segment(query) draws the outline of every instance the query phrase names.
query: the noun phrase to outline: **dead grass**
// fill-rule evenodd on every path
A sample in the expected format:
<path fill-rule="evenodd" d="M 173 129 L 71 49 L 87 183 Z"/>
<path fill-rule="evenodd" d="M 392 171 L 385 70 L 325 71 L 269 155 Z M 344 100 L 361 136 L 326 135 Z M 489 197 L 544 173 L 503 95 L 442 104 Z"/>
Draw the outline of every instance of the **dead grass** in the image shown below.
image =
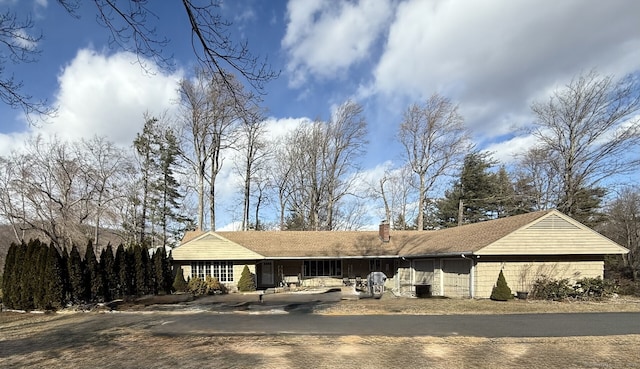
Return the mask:
<path fill-rule="evenodd" d="M 314 312 L 318 314 L 335 315 L 370 314 L 394 314 L 427 315 L 483 314 L 512 314 L 535 313 L 624 312 L 640 312 L 640 298 L 624 296 L 600 302 L 572 301 L 559 302 L 553 301 L 527 300 L 515 300 L 503 302 L 494 301 L 487 299 L 458 299 L 436 298 L 419 299 L 409 298 L 396 298 L 390 294 L 385 294 L 382 299 L 345 300 L 335 305 L 319 305 Z"/>
<path fill-rule="evenodd" d="M 131 320 L 117 326 L 106 323 L 96 324 L 92 319 L 100 313 L 29 314 L 4 312 L 0 314 L 0 368 L 71 368 L 86 367 L 109 368 L 201 368 L 205 367 L 228 368 L 385 368 L 518 368 L 637 368 L 640 361 L 640 335 L 596 337 L 534 338 L 420 337 L 278 335 L 272 336 L 183 336 L 179 338 L 154 335 L 148 328 L 153 321 L 153 314 L 131 314 Z M 485 300 L 432 299 L 401 299 L 385 296 L 380 300 L 343 301 L 333 305 L 318 305 L 316 313 L 327 314 L 471 314 L 631 311 L 640 311 L 640 299 L 622 298 L 601 303 L 569 302 L 513 301 L 502 303 Z"/>
<path fill-rule="evenodd" d="M 88 331 L 82 329 L 94 313 L 57 316 L 36 315 L 26 320 L 6 318 L 3 312 L 0 328 L 0 367 L 5 368 L 151 368 L 277 368 L 281 369 L 294 368 L 453 368 L 636 368 L 640 358 L 640 335 L 598 337 L 536 338 L 503 338 L 495 339 L 467 337 L 306 336 L 184 336 L 179 339 L 154 335 L 140 322 L 114 327 L 106 326 Z"/>

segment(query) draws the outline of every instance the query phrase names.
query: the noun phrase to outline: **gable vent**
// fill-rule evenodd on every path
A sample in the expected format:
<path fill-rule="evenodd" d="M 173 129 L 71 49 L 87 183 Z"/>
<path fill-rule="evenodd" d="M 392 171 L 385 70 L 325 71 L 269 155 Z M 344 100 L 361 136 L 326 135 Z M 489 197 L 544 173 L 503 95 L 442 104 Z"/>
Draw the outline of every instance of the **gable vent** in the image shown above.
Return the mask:
<path fill-rule="evenodd" d="M 218 241 L 222 240 L 222 239 L 214 235 L 210 234 L 205 236 L 200 240 L 211 240 Z"/>
<path fill-rule="evenodd" d="M 559 230 L 563 229 L 565 230 L 576 229 L 580 229 L 575 224 L 570 223 L 558 216 L 552 215 L 529 227 L 529 229 L 542 230 Z"/>

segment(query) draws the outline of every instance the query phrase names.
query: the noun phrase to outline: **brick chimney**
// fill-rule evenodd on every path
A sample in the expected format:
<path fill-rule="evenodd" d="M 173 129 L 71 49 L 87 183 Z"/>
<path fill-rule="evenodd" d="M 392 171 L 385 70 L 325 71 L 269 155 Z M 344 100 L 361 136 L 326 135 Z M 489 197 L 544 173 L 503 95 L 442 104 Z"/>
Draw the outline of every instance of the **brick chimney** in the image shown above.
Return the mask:
<path fill-rule="evenodd" d="M 380 239 L 384 242 L 389 242 L 390 240 L 390 225 L 388 220 L 383 220 L 379 226 L 379 235 Z"/>

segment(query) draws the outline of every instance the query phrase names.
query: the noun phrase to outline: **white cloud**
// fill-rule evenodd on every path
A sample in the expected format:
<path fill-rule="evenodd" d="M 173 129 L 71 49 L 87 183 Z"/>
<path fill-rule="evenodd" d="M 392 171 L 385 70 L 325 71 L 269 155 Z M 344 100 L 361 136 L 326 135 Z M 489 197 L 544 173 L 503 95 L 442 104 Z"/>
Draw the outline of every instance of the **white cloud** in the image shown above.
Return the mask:
<path fill-rule="evenodd" d="M 174 104 L 178 97 L 177 90 L 177 83 L 180 78 L 179 74 L 167 75 L 154 70 L 154 74 L 146 73 L 137 62 L 136 55 L 122 52 L 111 55 L 106 55 L 92 50 L 84 49 L 78 52 L 76 56 L 62 71 L 58 78 L 59 84 L 55 105 L 59 106 L 58 114 L 51 122 L 42 125 L 41 131 L 67 139 L 91 138 L 95 135 L 102 136 L 122 146 L 130 146 L 135 136 L 143 126 L 143 114 L 147 112 L 158 115 L 174 108 Z"/>
<path fill-rule="evenodd" d="M 640 2 L 622 0 L 610 2 L 569 0 L 543 6 L 536 0 L 504 1 L 494 0 L 475 2 L 449 0 L 432 2 L 428 1 L 410 0 L 399 4 L 383 53 L 375 70 L 373 86 L 363 86 L 360 91 L 396 97 L 402 95 L 414 100 L 428 96 L 437 91 L 460 102 L 461 111 L 478 136 L 490 138 L 501 135 L 529 122 L 529 105 L 533 99 L 540 98 L 542 92 L 566 83 L 574 74 L 597 67 L 601 73 L 615 73 L 619 76 L 640 69 L 640 29 L 637 25 L 637 16 L 640 12 Z"/>
<path fill-rule="evenodd" d="M 286 33 L 282 41 L 282 45 L 290 57 L 287 70 L 290 74 L 290 83 L 298 88 L 307 78 L 308 74 L 324 78 L 332 77 L 369 56 L 372 47 L 383 31 L 392 14 L 392 7 L 390 1 L 384 0 L 359 0 L 355 2 L 341 2 L 315 0 L 311 1 L 290 1 L 287 8 L 288 14 L 288 21 Z"/>

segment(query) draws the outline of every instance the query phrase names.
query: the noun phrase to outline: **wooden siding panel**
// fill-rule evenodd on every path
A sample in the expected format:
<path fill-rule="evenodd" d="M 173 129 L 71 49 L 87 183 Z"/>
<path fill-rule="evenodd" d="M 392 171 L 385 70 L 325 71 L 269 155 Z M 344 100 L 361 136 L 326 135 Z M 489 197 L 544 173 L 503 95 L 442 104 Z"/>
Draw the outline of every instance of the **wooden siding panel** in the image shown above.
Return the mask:
<path fill-rule="evenodd" d="M 466 259 L 444 259 L 442 265 L 442 272 L 444 296 L 451 297 L 470 297 L 470 275 L 471 261 Z"/>
<path fill-rule="evenodd" d="M 569 229 L 565 228 L 550 229 L 542 228 L 530 227 L 515 232 L 481 249 L 476 253 L 479 255 L 560 255 L 579 254 L 583 255 L 596 254 L 611 254 L 620 253 L 622 248 L 602 236 L 592 231 L 578 228 Z"/>
<path fill-rule="evenodd" d="M 262 259 L 263 256 L 233 242 L 211 235 L 205 235 L 174 249 L 172 253 L 173 260 L 217 260 L 221 261 L 228 260 L 251 260 Z"/>
<path fill-rule="evenodd" d="M 523 291 L 530 292 L 532 284 L 541 276 L 545 276 L 555 279 L 569 278 L 572 282 L 578 279 L 589 277 L 590 278 L 603 277 L 604 261 L 577 261 L 562 261 L 554 262 L 550 261 L 540 262 L 514 262 L 510 261 L 500 262 L 485 262 L 479 261 L 475 268 L 475 297 L 480 298 L 489 298 L 493 288 L 497 280 L 500 270 L 502 270 L 508 285 L 514 294 L 518 291 Z"/>

